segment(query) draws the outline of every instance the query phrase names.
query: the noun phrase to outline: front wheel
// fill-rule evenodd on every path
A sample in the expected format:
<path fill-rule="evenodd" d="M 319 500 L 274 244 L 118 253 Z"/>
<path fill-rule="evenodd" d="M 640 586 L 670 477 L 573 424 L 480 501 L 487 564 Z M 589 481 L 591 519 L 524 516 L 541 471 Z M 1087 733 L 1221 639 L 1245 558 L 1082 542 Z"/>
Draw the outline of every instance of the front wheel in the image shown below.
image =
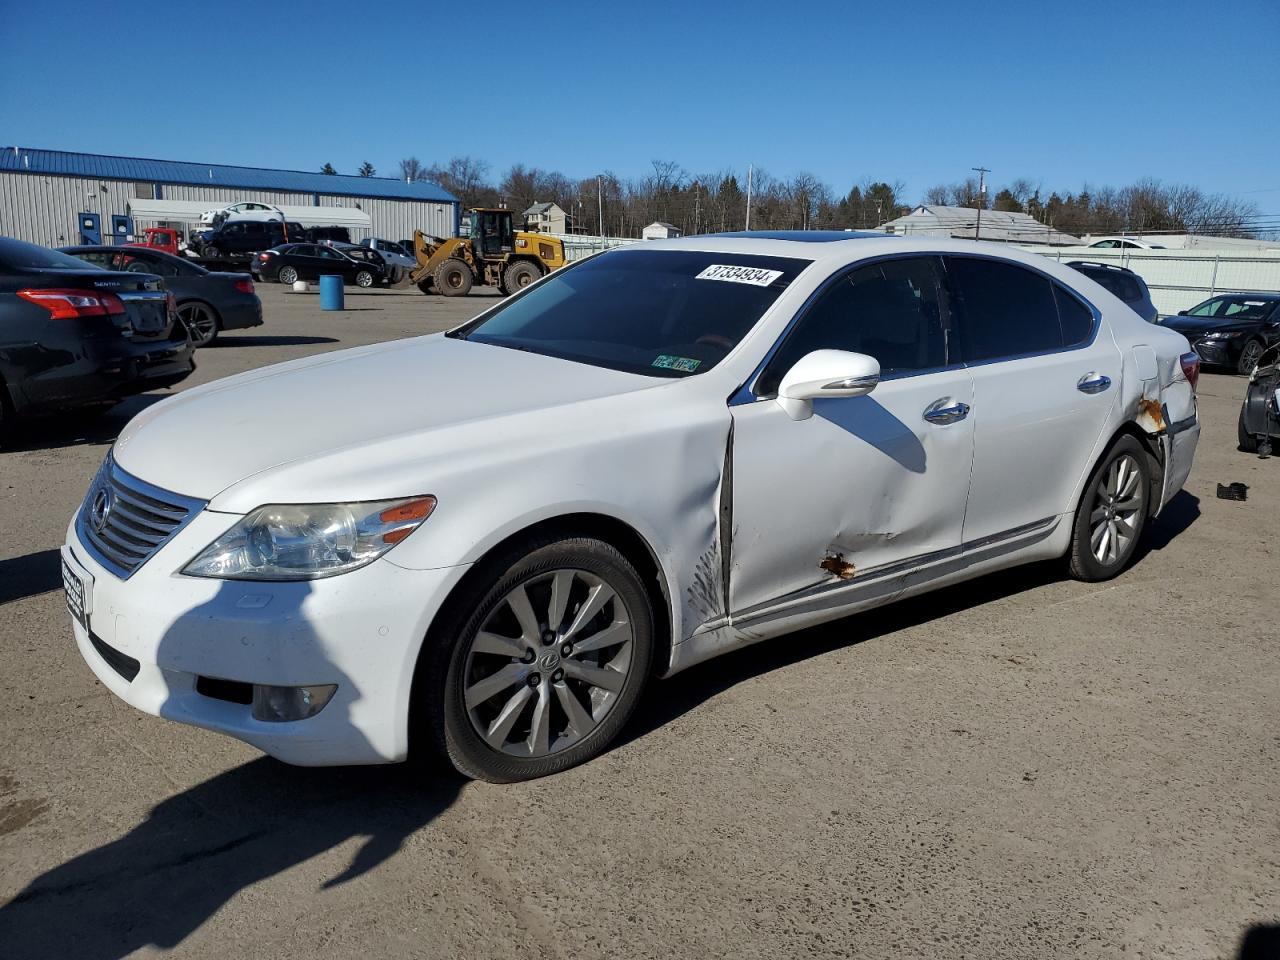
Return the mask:
<path fill-rule="evenodd" d="M 434 280 L 435 286 L 438 291 L 446 296 L 463 296 L 470 292 L 473 281 L 473 277 L 470 267 L 464 262 L 456 258 L 449 258 L 442 262 L 435 271 Z"/>
<path fill-rule="evenodd" d="M 1088 582 L 1107 580 L 1119 574 L 1131 561 L 1146 524 L 1150 491 L 1149 454 L 1135 438 L 1124 434 L 1107 451 L 1087 484 L 1076 513 L 1069 556 L 1069 569 L 1074 578 Z"/>
<path fill-rule="evenodd" d="M 278 272 L 277 279 L 281 284 L 291 285 L 298 280 L 298 274 L 296 269 L 291 266 L 282 266 Z"/>
<path fill-rule="evenodd" d="M 369 271 L 363 270 L 356 273 L 355 280 L 356 285 L 362 288 L 371 288 L 374 283 L 374 279 L 373 274 Z"/>
<path fill-rule="evenodd" d="M 1259 442 L 1258 438 L 1249 432 L 1246 424 L 1245 407 L 1242 405 L 1239 416 L 1238 423 L 1238 449 L 1243 452 L 1256 453 L 1259 448 Z"/>
<path fill-rule="evenodd" d="M 436 739 L 463 775 L 493 782 L 516 782 L 558 772 L 597 756 L 614 740 L 636 707 L 647 680 L 653 654 L 654 616 L 644 584 L 632 564 L 610 545 L 592 538 L 571 538 L 531 545 L 499 561 L 460 607 L 456 618 L 441 631 L 428 681 L 419 685 Z"/>
<path fill-rule="evenodd" d="M 1251 340 L 1242 347 L 1240 356 L 1237 363 L 1237 372 L 1243 375 L 1250 375 L 1256 366 L 1259 359 L 1264 351 L 1264 347 L 1262 343 L 1256 340 Z"/>
<path fill-rule="evenodd" d="M 221 259 L 222 254 L 219 248 L 215 246 L 208 246 L 204 248 L 203 253 L 204 258 L 212 260 Z"/>

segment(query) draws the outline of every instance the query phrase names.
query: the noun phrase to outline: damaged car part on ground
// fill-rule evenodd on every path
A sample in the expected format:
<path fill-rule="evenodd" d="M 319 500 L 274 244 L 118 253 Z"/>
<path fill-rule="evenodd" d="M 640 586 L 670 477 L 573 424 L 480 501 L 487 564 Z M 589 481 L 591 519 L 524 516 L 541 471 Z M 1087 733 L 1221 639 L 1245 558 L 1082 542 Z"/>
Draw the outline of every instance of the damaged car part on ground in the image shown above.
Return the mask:
<path fill-rule="evenodd" d="M 545 775 L 598 755 L 624 726 L 651 675 L 668 675 L 732 649 L 1019 563 L 1059 557 L 1083 580 L 1109 579 L 1130 563 L 1146 523 L 1183 485 L 1199 435 L 1194 386 L 1199 363 L 1182 336 L 1149 324 L 1085 275 L 1031 254 L 971 242 L 803 232 L 690 238 L 610 251 L 549 275 L 450 333 L 317 356 L 203 385 L 145 410 L 125 428 L 68 529 L 63 558 L 77 646 L 103 684 L 138 709 L 236 736 L 286 761 L 307 764 L 390 762 L 435 743 L 464 774 L 503 782 Z M 232 406 L 280 428 L 257 440 L 218 429 Z M 183 459 L 169 455 L 179 436 L 206 438 Z"/>

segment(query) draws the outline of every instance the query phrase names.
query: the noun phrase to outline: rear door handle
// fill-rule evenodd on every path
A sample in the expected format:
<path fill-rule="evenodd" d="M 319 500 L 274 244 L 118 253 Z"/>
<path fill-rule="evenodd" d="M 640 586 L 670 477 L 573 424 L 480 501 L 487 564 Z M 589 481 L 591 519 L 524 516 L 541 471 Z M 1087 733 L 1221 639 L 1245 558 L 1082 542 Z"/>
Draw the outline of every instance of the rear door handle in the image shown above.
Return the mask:
<path fill-rule="evenodd" d="M 946 396 L 934 402 L 923 412 L 923 418 L 930 423 L 944 425 L 957 422 L 966 418 L 970 410 L 969 405 Z"/>
<path fill-rule="evenodd" d="M 1090 372 L 1081 377 L 1077 384 L 1077 389 L 1084 393 L 1093 394 L 1101 393 L 1109 388 L 1112 382 L 1110 378 L 1102 374 L 1095 372 Z"/>

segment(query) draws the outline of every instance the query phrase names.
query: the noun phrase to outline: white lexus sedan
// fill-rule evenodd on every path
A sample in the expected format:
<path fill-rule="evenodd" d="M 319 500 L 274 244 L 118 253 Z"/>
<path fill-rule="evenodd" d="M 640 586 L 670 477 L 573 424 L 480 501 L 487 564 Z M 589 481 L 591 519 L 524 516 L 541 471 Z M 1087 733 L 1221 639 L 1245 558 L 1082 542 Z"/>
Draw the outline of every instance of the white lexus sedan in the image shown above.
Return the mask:
<path fill-rule="evenodd" d="M 1132 560 L 1146 524 L 1184 484 L 1197 443 L 1196 358 L 1181 335 L 1150 324 L 1081 273 L 1034 254 L 973 242 L 800 231 L 697 237 L 617 248 L 553 273 L 452 332 L 309 357 L 194 388 L 146 409 L 120 435 L 67 530 L 63 570 L 79 650 L 106 687 L 140 710 L 233 735 L 291 764 L 399 762 L 414 748 L 441 748 L 464 775 L 511 782 L 556 772 L 600 753 L 617 737 L 649 682 L 727 651 L 1016 564 L 1059 557 L 1072 576 L 1093 582 L 1115 576 Z"/>

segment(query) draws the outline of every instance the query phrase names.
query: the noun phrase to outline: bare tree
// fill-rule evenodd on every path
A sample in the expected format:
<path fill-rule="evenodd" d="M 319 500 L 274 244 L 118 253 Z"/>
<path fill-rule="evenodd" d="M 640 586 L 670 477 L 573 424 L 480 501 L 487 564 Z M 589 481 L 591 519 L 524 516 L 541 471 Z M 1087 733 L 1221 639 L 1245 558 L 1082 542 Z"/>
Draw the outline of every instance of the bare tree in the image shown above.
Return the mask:
<path fill-rule="evenodd" d="M 423 166 L 420 160 L 413 155 L 404 159 L 400 160 L 398 165 L 400 177 L 408 182 L 412 182 L 421 179 L 424 172 Z"/>

